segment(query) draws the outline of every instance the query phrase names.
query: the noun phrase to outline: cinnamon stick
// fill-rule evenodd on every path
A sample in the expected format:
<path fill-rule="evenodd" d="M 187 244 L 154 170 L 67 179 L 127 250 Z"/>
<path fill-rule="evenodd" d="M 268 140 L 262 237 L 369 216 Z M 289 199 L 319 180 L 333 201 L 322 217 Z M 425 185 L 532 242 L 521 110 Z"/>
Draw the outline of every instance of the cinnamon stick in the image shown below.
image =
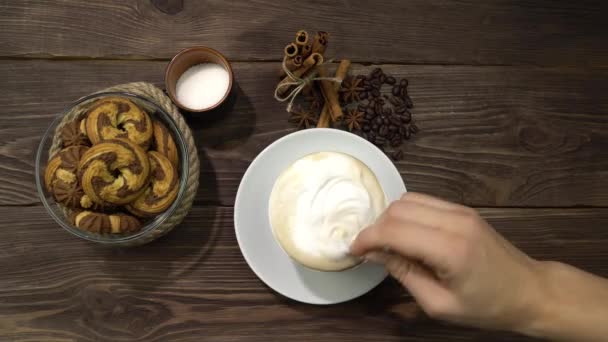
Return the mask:
<path fill-rule="evenodd" d="M 300 45 L 299 54 L 301 56 L 304 58 L 307 58 L 312 52 L 312 45 L 309 43 L 308 43 L 304 45 Z"/>
<path fill-rule="evenodd" d="M 330 127 L 330 123 L 331 119 L 330 109 L 328 103 L 326 102 L 323 107 L 318 122 L 317 127 L 322 128 L 326 128 Z M 335 78 L 343 80 L 346 76 L 351 63 L 350 60 L 342 59 L 340 62 L 335 74 Z M 340 87 L 341 83 L 334 83 L 333 86 L 336 91 L 338 91 Z"/>
<path fill-rule="evenodd" d="M 320 31 L 318 32 L 317 32 L 313 38 L 312 49 L 312 53 L 317 53 L 324 54 L 325 51 L 328 43 L 329 34 L 326 32 Z"/>
<path fill-rule="evenodd" d="M 296 33 L 295 44 L 300 46 L 305 45 L 308 43 L 309 37 L 308 32 L 304 30 L 300 30 Z"/>
<path fill-rule="evenodd" d="M 336 122 L 343 114 L 339 101 L 338 96 L 338 90 L 334 86 L 334 82 L 327 80 L 320 81 L 322 93 L 325 100 L 325 104 L 329 107 L 329 111 L 332 121 Z M 328 77 L 327 72 L 323 64 L 318 67 L 319 77 Z"/>
<path fill-rule="evenodd" d="M 309 57 L 305 59 L 300 67 L 296 69 L 291 73 L 298 78 L 302 76 L 314 66 L 319 65 L 323 63 L 323 56 L 316 53 L 312 53 Z M 289 91 L 291 87 L 283 86 L 282 85 L 289 82 L 293 82 L 296 81 L 289 76 L 285 76 L 279 83 L 277 87 L 278 89 L 278 94 L 282 96 Z"/>
<path fill-rule="evenodd" d="M 297 55 L 298 51 L 298 48 L 296 44 L 294 43 L 290 43 L 284 48 L 284 52 L 285 56 L 289 57 L 293 57 Z"/>
<path fill-rule="evenodd" d="M 285 63 L 286 66 L 289 71 L 293 71 L 301 66 L 303 62 L 303 59 L 301 55 L 297 55 L 292 58 L 287 59 Z M 283 69 L 284 68 L 281 68 L 279 74 L 279 78 L 282 79 L 285 77 L 286 73 Z"/>

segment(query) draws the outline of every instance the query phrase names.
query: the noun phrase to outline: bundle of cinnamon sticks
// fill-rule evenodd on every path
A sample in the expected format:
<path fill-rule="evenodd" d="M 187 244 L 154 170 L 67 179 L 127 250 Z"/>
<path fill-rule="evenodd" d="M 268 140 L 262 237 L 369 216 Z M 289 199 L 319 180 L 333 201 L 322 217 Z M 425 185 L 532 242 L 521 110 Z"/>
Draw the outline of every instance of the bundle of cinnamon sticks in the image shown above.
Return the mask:
<path fill-rule="evenodd" d="M 295 82 L 297 78 L 314 80 L 304 86 L 303 94 L 321 93 L 323 101 L 322 109 L 317 122 L 317 127 L 329 127 L 334 123 L 338 122 L 343 115 L 338 94 L 341 82 L 347 75 L 351 62 L 345 59 L 341 60 L 334 75 L 330 75 L 326 67 L 324 55 L 327 48 L 329 35 L 327 32 L 320 31 L 311 37 L 306 30 L 301 30 L 296 33 L 294 41 L 286 45 L 284 49 L 284 63 L 280 73 L 281 79 L 279 83 L 278 93 L 282 96 L 289 93 L 294 87 L 285 85 L 291 82 Z M 290 72 L 291 76 L 285 72 L 285 68 Z"/>

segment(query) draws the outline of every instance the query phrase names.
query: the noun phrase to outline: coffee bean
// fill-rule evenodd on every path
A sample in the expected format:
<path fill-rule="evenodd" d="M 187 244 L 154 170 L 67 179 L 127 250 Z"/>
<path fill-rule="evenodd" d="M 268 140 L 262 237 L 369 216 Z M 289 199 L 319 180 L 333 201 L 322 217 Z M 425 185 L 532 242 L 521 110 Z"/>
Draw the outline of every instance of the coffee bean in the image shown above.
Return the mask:
<path fill-rule="evenodd" d="M 381 96 L 385 99 L 389 99 L 389 96 L 386 94 L 384 94 Z"/>
<path fill-rule="evenodd" d="M 376 115 L 373 107 L 369 107 L 365 109 L 366 116 L 375 117 L 375 115 Z"/>
<path fill-rule="evenodd" d="M 378 145 L 384 145 L 386 143 L 386 139 L 384 137 L 378 136 L 375 139 L 375 143 Z"/>
<path fill-rule="evenodd" d="M 394 77 L 390 76 L 386 77 L 385 83 L 389 84 L 390 85 L 394 85 L 396 83 L 396 79 Z"/>
<path fill-rule="evenodd" d="M 381 83 L 385 83 L 386 82 L 386 78 L 387 78 L 385 74 L 381 74 L 379 78 L 379 79 Z"/>
<path fill-rule="evenodd" d="M 396 137 L 396 136 L 395 132 L 390 132 L 390 129 L 389 132 L 387 135 L 387 140 L 389 140 L 389 141 Z"/>
<path fill-rule="evenodd" d="M 382 104 L 378 102 L 375 102 L 374 108 L 377 115 L 378 113 L 378 115 L 382 114 Z"/>
<path fill-rule="evenodd" d="M 393 138 L 390 143 L 390 144 L 392 147 L 396 147 L 402 144 L 402 140 L 400 136 Z"/>
<path fill-rule="evenodd" d="M 378 67 L 378 68 L 373 69 L 372 74 L 372 75 L 376 77 L 383 73 L 382 69 Z"/>
<path fill-rule="evenodd" d="M 409 95 L 406 95 L 404 98 L 407 108 L 413 108 L 413 102 Z"/>
<path fill-rule="evenodd" d="M 409 95 L 408 94 L 407 88 L 400 88 L 400 96 L 404 101 L 405 103 L 405 98 Z"/>
<path fill-rule="evenodd" d="M 406 129 L 405 132 L 404 136 L 403 134 L 404 139 L 409 140 L 411 136 L 411 134 L 410 129 Z"/>
<path fill-rule="evenodd" d="M 402 122 L 407 124 L 408 123 L 411 121 L 411 113 L 410 113 L 407 111 L 400 115 L 400 117 Z"/>
<path fill-rule="evenodd" d="M 369 132 L 371 129 L 370 125 L 366 124 L 364 124 L 362 128 L 363 131 L 365 132 Z"/>
<path fill-rule="evenodd" d="M 365 118 L 365 117 L 361 120 L 361 124 L 369 124 L 370 122 L 370 120 L 366 119 Z"/>
<path fill-rule="evenodd" d="M 389 102 L 395 107 L 400 105 L 403 104 L 403 100 L 398 97 L 392 96 L 389 98 Z"/>
<path fill-rule="evenodd" d="M 368 93 L 365 91 L 363 91 L 359 93 L 359 98 L 362 100 L 364 100 L 368 98 Z"/>
<path fill-rule="evenodd" d="M 391 95 L 398 96 L 400 95 L 401 88 L 399 86 L 395 85 L 395 87 L 394 85 L 391 92 L 393 94 Z"/>
<path fill-rule="evenodd" d="M 397 161 L 402 160 L 403 156 L 404 155 L 402 150 L 398 150 L 392 154 L 392 158 Z"/>
<path fill-rule="evenodd" d="M 393 110 L 392 109 L 387 107 L 388 108 L 384 108 L 383 113 L 384 115 L 389 116 L 393 114 Z"/>
<path fill-rule="evenodd" d="M 398 127 L 392 124 L 391 124 L 388 126 L 388 130 L 392 132 L 394 132 L 398 130 Z"/>
<path fill-rule="evenodd" d="M 364 90 L 366 91 L 370 91 L 373 87 L 372 88 L 371 84 L 367 84 L 363 85 Z"/>
<path fill-rule="evenodd" d="M 410 130 L 412 134 L 415 134 L 419 132 L 419 129 L 417 125 L 416 124 L 412 124 L 409 126 L 409 130 Z"/>
<path fill-rule="evenodd" d="M 378 116 L 374 119 L 374 123 L 378 125 L 384 124 L 383 123 L 383 121 L 381 117 L 379 116 Z"/>
<path fill-rule="evenodd" d="M 365 112 L 367 108 L 367 105 L 363 104 L 364 103 L 359 103 L 357 107 L 357 110 L 363 112 Z"/>
<path fill-rule="evenodd" d="M 367 139 L 371 141 L 375 139 L 377 135 L 376 134 L 373 130 L 369 132 L 368 135 L 369 139 Z"/>
<path fill-rule="evenodd" d="M 403 88 L 405 88 L 409 85 L 409 81 L 407 79 L 403 78 L 399 83 L 399 86 Z"/>
<path fill-rule="evenodd" d="M 405 133 L 407 130 L 408 129 L 404 126 L 400 126 L 399 129 L 399 133 L 401 136 L 405 135 Z"/>
<path fill-rule="evenodd" d="M 379 130 L 378 132 L 379 136 L 386 137 L 388 133 L 388 127 L 386 125 L 382 125 Z"/>
<path fill-rule="evenodd" d="M 379 79 L 373 79 L 370 83 L 372 87 L 378 89 L 380 88 L 382 84 Z"/>
<path fill-rule="evenodd" d="M 387 116 L 383 116 L 382 118 L 383 122 L 383 124 L 388 125 L 389 123 L 388 117 Z"/>
<path fill-rule="evenodd" d="M 381 95 L 378 89 L 376 88 L 372 88 L 370 92 L 373 97 L 379 97 Z"/>
<path fill-rule="evenodd" d="M 398 127 L 401 126 L 402 123 L 398 116 L 391 116 L 389 120 L 390 120 L 391 124 L 392 124 Z"/>
<path fill-rule="evenodd" d="M 363 82 L 366 78 L 366 76 L 364 75 L 358 75 L 357 74 L 356 79 L 361 79 Z"/>

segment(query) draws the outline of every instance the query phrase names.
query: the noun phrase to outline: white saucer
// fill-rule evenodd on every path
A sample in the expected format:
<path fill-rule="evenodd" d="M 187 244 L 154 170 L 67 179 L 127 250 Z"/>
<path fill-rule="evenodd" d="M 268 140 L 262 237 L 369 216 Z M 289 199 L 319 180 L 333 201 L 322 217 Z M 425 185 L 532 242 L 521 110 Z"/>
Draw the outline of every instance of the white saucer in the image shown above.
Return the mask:
<path fill-rule="evenodd" d="M 313 304 L 333 304 L 343 302 L 363 295 L 379 284 L 387 276 L 382 266 L 366 263 L 343 272 L 322 272 L 308 269 L 292 260 L 283 250 L 273 237 L 268 216 L 268 200 L 275 181 L 282 171 L 295 161 L 308 154 L 323 151 L 332 151 L 346 153 L 362 161 L 375 173 L 386 195 L 389 202 L 398 199 L 406 190 L 400 174 L 387 156 L 371 143 L 353 134 L 333 129 L 309 129 L 290 134 L 274 142 L 260 153 L 251 164 L 244 175 L 239 187 L 236 198 L 234 217 L 236 236 L 243 256 L 256 275 L 267 285 L 282 295 L 298 301 Z"/>

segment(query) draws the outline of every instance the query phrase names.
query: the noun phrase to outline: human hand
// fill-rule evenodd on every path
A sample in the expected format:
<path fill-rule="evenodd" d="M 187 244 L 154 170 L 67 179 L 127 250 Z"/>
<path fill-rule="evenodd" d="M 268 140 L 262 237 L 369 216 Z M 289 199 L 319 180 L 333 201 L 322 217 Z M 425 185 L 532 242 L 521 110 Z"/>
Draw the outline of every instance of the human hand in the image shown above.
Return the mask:
<path fill-rule="evenodd" d="M 542 287 L 537 262 L 520 251 L 502 237 L 473 209 L 418 193 L 407 193 L 398 201 L 393 202 L 375 223 L 361 232 L 351 246 L 351 253 L 384 264 L 388 271 L 406 287 L 429 316 L 461 324 L 490 328 L 522 331 L 535 315 L 534 309 Z"/>

